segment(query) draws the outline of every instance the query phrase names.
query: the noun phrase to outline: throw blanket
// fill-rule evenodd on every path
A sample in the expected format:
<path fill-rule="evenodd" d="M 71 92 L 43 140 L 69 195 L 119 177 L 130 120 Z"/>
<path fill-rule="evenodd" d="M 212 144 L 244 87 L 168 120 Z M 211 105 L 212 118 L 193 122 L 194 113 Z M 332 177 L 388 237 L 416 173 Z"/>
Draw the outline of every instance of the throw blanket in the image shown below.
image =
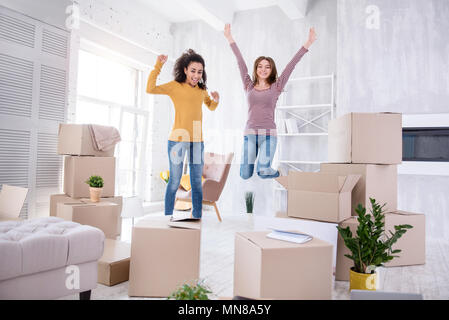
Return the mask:
<path fill-rule="evenodd" d="M 89 124 L 88 126 L 92 139 L 93 145 L 95 150 L 102 151 L 106 151 L 114 147 L 114 145 L 121 141 L 120 133 L 115 127 Z"/>

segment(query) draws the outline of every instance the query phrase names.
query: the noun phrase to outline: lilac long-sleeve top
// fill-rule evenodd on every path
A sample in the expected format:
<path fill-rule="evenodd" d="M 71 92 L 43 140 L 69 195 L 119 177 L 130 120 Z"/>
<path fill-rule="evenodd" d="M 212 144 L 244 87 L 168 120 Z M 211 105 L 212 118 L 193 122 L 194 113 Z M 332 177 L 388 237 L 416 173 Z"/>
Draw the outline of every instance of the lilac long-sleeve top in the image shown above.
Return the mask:
<path fill-rule="evenodd" d="M 308 50 L 302 46 L 285 68 L 277 80 L 268 89 L 262 90 L 255 89 L 252 80 L 248 74 L 248 70 L 240 51 L 235 42 L 233 42 L 230 46 L 237 59 L 239 69 L 245 92 L 246 92 L 248 104 L 248 118 L 245 130 L 245 134 L 261 134 L 276 135 L 276 125 L 274 119 L 274 113 L 277 101 L 293 70 L 297 64 Z"/>

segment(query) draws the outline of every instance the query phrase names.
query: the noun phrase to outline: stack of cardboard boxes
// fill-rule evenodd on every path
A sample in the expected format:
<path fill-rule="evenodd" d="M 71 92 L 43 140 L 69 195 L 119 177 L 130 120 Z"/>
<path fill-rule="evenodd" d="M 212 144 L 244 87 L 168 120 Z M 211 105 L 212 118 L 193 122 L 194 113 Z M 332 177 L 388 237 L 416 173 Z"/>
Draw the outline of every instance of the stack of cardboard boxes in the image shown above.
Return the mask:
<path fill-rule="evenodd" d="M 355 209 L 360 203 L 369 211 L 371 207 L 369 198 L 374 198 L 380 205 L 385 204 L 385 228 L 387 232 L 394 231 L 394 225 L 409 224 L 414 227 L 407 231 L 401 239 L 394 245 L 393 249 L 402 249 L 399 257 L 386 264 L 387 267 L 412 265 L 425 263 L 425 215 L 397 210 L 397 165 L 402 162 L 402 114 L 388 113 L 350 113 L 329 122 L 328 163 L 321 164 L 321 172 L 333 173 L 342 175 L 351 174 L 361 175 L 360 179 L 353 189 L 351 211 L 353 216 L 340 223 L 341 228 L 349 226 L 354 235 L 358 224 Z M 352 261 L 344 256 L 350 252 L 345 246 L 343 239 L 339 235 L 337 251 L 336 280 L 349 280 L 349 270 L 353 265 Z"/>
<path fill-rule="evenodd" d="M 55 194 L 50 196 L 50 215 L 60 217 L 64 219 L 96 227 L 103 231 L 106 237 L 104 255 L 99 261 L 99 282 L 107 285 L 111 285 L 128 280 L 129 270 L 130 245 L 116 240 L 121 235 L 121 222 L 122 196 L 115 196 L 115 183 L 116 161 L 114 154 L 115 146 L 107 151 L 99 151 L 94 149 L 88 125 L 82 124 L 60 124 L 58 138 L 58 154 L 64 155 L 64 177 L 63 188 L 64 194 Z M 97 175 L 102 177 L 104 181 L 104 187 L 101 195 L 100 202 L 91 202 L 90 197 L 89 185 L 85 182 L 91 175 Z"/>
<path fill-rule="evenodd" d="M 402 114 L 386 113 L 350 113 L 329 122 L 328 158 L 330 163 L 321 163 L 320 172 L 289 172 L 288 176 L 276 179 L 288 190 L 288 201 L 286 217 L 316 220 L 324 223 L 334 222 L 343 227 L 349 226 L 354 234 L 358 224 L 355 209 L 359 203 L 371 210 L 369 198 L 374 198 L 379 204 L 384 204 L 386 231 L 394 230 L 394 225 L 409 224 L 413 226 L 393 247 L 402 250 L 399 257 L 386 264 L 386 266 L 400 266 L 425 263 L 425 215 L 397 210 L 397 164 L 402 163 Z M 353 265 L 352 261 L 344 256 L 349 253 L 340 235 L 338 235 L 335 280 L 349 280 L 349 270 Z"/>

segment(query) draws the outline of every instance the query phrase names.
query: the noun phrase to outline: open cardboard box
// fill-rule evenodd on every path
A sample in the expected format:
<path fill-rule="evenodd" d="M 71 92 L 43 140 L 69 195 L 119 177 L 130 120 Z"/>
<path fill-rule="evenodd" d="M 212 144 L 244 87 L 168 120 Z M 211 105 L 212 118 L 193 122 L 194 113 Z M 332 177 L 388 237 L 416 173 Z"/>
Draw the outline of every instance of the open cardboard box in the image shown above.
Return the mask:
<path fill-rule="evenodd" d="M 347 175 L 341 175 L 333 173 L 309 172 L 303 172 L 289 171 L 288 176 L 275 179 L 284 186 L 288 191 L 287 216 L 292 217 L 322 221 L 327 222 L 341 222 L 351 216 L 351 193 L 353 188 L 360 178 L 360 175 L 349 174 Z"/>

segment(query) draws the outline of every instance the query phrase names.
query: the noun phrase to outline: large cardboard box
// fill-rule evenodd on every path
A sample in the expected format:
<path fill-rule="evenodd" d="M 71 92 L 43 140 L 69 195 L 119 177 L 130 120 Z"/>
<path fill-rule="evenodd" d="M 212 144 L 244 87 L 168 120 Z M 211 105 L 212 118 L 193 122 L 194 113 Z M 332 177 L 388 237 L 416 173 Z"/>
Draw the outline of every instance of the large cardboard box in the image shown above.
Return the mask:
<path fill-rule="evenodd" d="M 199 280 L 200 258 L 201 222 L 194 222 L 184 223 L 177 228 L 169 226 L 170 222 L 168 217 L 151 217 L 138 220 L 140 221 L 134 225 L 132 233 L 131 258 L 130 269 L 129 290 L 128 292 L 129 296 L 149 297 L 168 297 L 181 286 L 185 283 L 194 284 Z"/>
<path fill-rule="evenodd" d="M 66 220 L 73 221 L 78 223 L 92 226 L 98 228 L 104 232 L 106 238 L 114 239 L 121 234 L 121 218 L 118 204 L 110 202 L 100 202 L 96 203 L 57 203 L 57 217 L 60 217 Z"/>
<path fill-rule="evenodd" d="M 385 165 L 363 164 L 347 164 L 321 163 L 320 168 L 320 172 L 335 173 L 343 175 L 352 174 L 357 174 L 362 175 L 352 191 L 352 199 L 351 212 L 353 216 L 356 216 L 355 209 L 359 203 L 368 208 L 371 207 L 369 199 L 370 197 L 376 199 L 378 203 L 382 204 L 386 203 L 384 208 L 385 212 L 395 211 L 397 208 L 397 165 Z"/>
<path fill-rule="evenodd" d="M 110 157 L 114 156 L 115 145 L 111 149 L 104 151 L 95 150 L 93 144 L 91 135 L 87 124 L 60 124 L 59 127 L 58 142 L 58 146 L 57 150 L 58 154 L 65 155 L 95 156 L 100 157 Z"/>
<path fill-rule="evenodd" d="M 392 248 L 402 250 L 396 258 L 385 264 L 386 267 L 416 265 L 425 264 L 425 215 L 421 214 L 401 211 L 394 212 L 385 214 L 385 230 L 390 234 L 388 231 L 394 232 L 394 225 L 409 224 L 414 227 L 408 230 L 397 242 Z M 338 234 L 337 253 L 337 262 L 335 279 L 342 281 L 349 281 L 349 269 L 353 266 L 353 262 L 348 258 L 344 254 L 351 254 L 345 245 L 342 237 Z M 349 227 L 354 236 L 358 225 L 357 217 L 352 217 L 339 224 L 342 228 Z"/>
<path fill-rule="evenodd" d="M 270 232 L 263 231 L 235 233 L 234 285 L 234 295 L 252 299 L 312 300 L 317 299 L 323 300 L 332 298 L 332 245 L 317 238 L 303 244 L 299 244 L 291 242 L 272 239 L 265 237 Z"/>
<path fill-rule="evenodd" d="M 121 241 L 110 239 L 105 239 L 103 256 L 98 261 L 98 282 L 107 286 L 112 286 L 129 280 L 130 252 L 131 254 L 131 244 Z"/>
<path fill-rule="evenodd" d="M 425 214 L 408 212 L 398 210 L 391 213 L 386 213 L 385 218 L 385 229 L 394 231 L 394 225 L 408 224 L 413 226 L 413 228 L 408 230 L 397 242 L 393 247 L 393 249 L 399 249 L 403 251 L 396 255 L 400 256 L 385 264 L 386 267 L 418 265 L 425 264 L 426 259 L 425 242 Z"/>
<path fill-rule="evenodd" d="M 340 175 L 332 173 L 310 172 L 300 172 L 290 171 L 287 177 L 276 178 L 287 190 L 288 194 L 287 213 L 289 217 L 294 217 L 329 222 L 341 222 L 351 216 L 351 193 L 353 188 L 359 179 L 361 175 Z"/>
<path fill-rule="evenodd" d="M 84 182 L 89 179 L 90 176 L 94 175 L 98 175 L 102 177 L 104 181 L 104 186 L 101 197 L 113 197 L 115 190 L 115 174 L 116 158 L 112 157 L 70 156 L 66 156 L 64 160 L 64 185 L 63 192 L 73 198 L 90 198 L 89 185 Z"/>
<path fill-rule="evenodd" d="M 395 113 L 349 113 L 335 119 L 330 120 L 328 124 L 328 156 L 329 162 L 344 163 L 396 164 L 402 163 L 402 115 Z"/>
<path fill-rule="evenodd" d="M 337 229 L 338 223 L 333 223 L 290 217 L 284 212 L 280 211 L 275 213 L 275 216 L 267 216 L 255 215 L 253 218 L 254 226 L 253 230 L 258 231 L 275 229 L 282 230 L 297 230 L 332 244 L 333 248 L 333 268 L 336 268 L 336 261 L 337 245 L 338 231 Z"/>
<path fill-rule="evenodd" d="M 60 203 L 92 203 L 90 199 L 91 198 L 79 198 L 75 199 L 70 197 L 65 194 L 52 194 L 54 195 L 50 195 L 50 216 L 57 216 L 57 204 Z M 122 196 L 115 196 L 117 197 L 100 198 L 100 202 L 111 202 L 115 203 L 120 206 L 119 207 L 119 211 L 121 215 L 123 198 Z"/>

